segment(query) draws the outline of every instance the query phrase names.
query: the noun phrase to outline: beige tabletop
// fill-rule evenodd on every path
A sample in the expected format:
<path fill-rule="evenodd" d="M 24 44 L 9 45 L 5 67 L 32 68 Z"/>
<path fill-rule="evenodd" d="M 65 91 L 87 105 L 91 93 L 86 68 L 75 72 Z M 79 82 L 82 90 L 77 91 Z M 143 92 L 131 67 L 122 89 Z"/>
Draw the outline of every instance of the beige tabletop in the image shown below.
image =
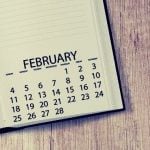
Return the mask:
<path fill-rule="evenodd" d="M 119 69 L 125 102 L 126 107 L 126 111 L 106 114 L 89 117 L 56 123 L 51 123 L 47 125 L 40 126 L 0 135 L 0 150 L 149 150 L 150 148 L 150 0 L 107 0 L 110 21 L 112 30 Z"/>

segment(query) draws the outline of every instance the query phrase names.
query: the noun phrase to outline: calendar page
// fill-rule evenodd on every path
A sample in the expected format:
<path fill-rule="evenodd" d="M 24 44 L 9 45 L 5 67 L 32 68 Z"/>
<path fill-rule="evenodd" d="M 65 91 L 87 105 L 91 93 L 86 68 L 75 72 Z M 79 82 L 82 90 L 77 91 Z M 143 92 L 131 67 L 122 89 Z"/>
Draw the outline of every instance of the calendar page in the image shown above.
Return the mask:
<path fill-rule="evenodd" d="M 1 128 L 12 127 L 19 127 L 58 120 L 80 116 L 108 111 L 115 110 L 123 108 L 119 86 L 115 66 L 113 55 L 108 32 L 107 25 L 103 3 L 103 1 L 85 0 L 52 0 L 38 1 L 32 0 L 28 1 L 24 0 L 20 0 L 8 1 L 0 0 L 0 57 L 0 96 Z M 96 15 L 100 13 L 100 17 Z"/>

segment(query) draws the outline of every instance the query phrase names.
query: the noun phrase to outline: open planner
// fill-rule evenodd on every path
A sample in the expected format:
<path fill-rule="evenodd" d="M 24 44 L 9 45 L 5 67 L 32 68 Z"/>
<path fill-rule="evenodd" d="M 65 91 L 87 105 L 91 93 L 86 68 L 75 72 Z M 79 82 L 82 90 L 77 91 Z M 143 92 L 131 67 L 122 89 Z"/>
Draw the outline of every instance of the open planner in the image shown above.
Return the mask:
<path fill-rule="evenodd" d="M 124 109 L 114 58 L 108 27 L 106 14 L 103 0 L 18 0 L 0 0 L 0 85 L 0 127 L 1 131 L 19 128 L 59 120 L 111 111 L 120 110 Z"/>

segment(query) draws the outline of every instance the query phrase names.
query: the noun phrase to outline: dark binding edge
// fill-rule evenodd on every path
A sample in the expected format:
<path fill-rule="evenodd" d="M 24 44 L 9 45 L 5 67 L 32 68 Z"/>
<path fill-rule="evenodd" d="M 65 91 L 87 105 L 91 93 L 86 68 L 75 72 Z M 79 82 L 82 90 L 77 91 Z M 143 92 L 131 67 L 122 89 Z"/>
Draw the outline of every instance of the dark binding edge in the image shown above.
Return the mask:
<path fill-rule="evenodd" d="M 28 128 L 29 127 L 33 127 L 37 126 L 44 125 L 57 122 L 63 122 L 69 120 L 73 120 L 87 117 L 105 114 L 108 113 L 117 112 L 124 111 L 126 109 L 125 106 L 125 102 L 123 97 L 123 93 L 122 89 L 120 76 L 119 71 L 117 64 L 117 61 L 115 52 L 115 48 L 112 34 L 111 27 L 109 20 L 109 17 L 107 4 L 106 0 L 103 0 L 103 2 L 105 9 L 106 16 L 108 27 L 110 37 L 113 53 L 116 69 L 119 85 L 120 90 L 121 94 L 122 101 L 123 107 L 124 108 L 114 110 L 108 111 L 97 113 L 90 114 L 88 115 L 80 116 L 64 119 L 53 121 L 47 122 L 45 123 L 35 124 L 23 127 L 13 128 L 4 128 L 0 129 L 0 133 L 5 133 L 15 131 L 22 129 Z"/>
<path fill-rule="evenodd" d="M 120 91 L 122 100 L 123 108 L 122 110 L 126 110 L 124 96 L 123 98 L 123 93 L 121 81 L 119 70 L 117 63 L 116 52 L 115 51 L 115 47 L 114 43 L 113 36 L 111 28 L 111 25 L 109 19 L 109 15 L 108 11 L 107 2 L 106 1 L 108 0 L 103 0 L 104 8 L 105 8 L 106 18 L 107 21 L 109 34 L 112 48 L 114 60 L 116 69 L 117 75 L 119 86 Z"/>

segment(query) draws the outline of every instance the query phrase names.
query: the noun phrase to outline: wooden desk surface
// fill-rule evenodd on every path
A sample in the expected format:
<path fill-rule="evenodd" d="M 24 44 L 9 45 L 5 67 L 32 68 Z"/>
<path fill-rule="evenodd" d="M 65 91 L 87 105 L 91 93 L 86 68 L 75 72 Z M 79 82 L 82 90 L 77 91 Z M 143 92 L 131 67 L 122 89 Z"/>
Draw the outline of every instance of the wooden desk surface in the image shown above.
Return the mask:
<path fill-rule="evenodd" d="M 119 65 L 124 98 L 127 110 L 123 112 L 102 115 L 69 121 L 61 122 L 23 130 L 11 133 L 0 135 L 0 150 L 149 150 L 150 148 L 150 0 L 107 0 L 113 36 L 115 43 L 118 65 Z"/>

